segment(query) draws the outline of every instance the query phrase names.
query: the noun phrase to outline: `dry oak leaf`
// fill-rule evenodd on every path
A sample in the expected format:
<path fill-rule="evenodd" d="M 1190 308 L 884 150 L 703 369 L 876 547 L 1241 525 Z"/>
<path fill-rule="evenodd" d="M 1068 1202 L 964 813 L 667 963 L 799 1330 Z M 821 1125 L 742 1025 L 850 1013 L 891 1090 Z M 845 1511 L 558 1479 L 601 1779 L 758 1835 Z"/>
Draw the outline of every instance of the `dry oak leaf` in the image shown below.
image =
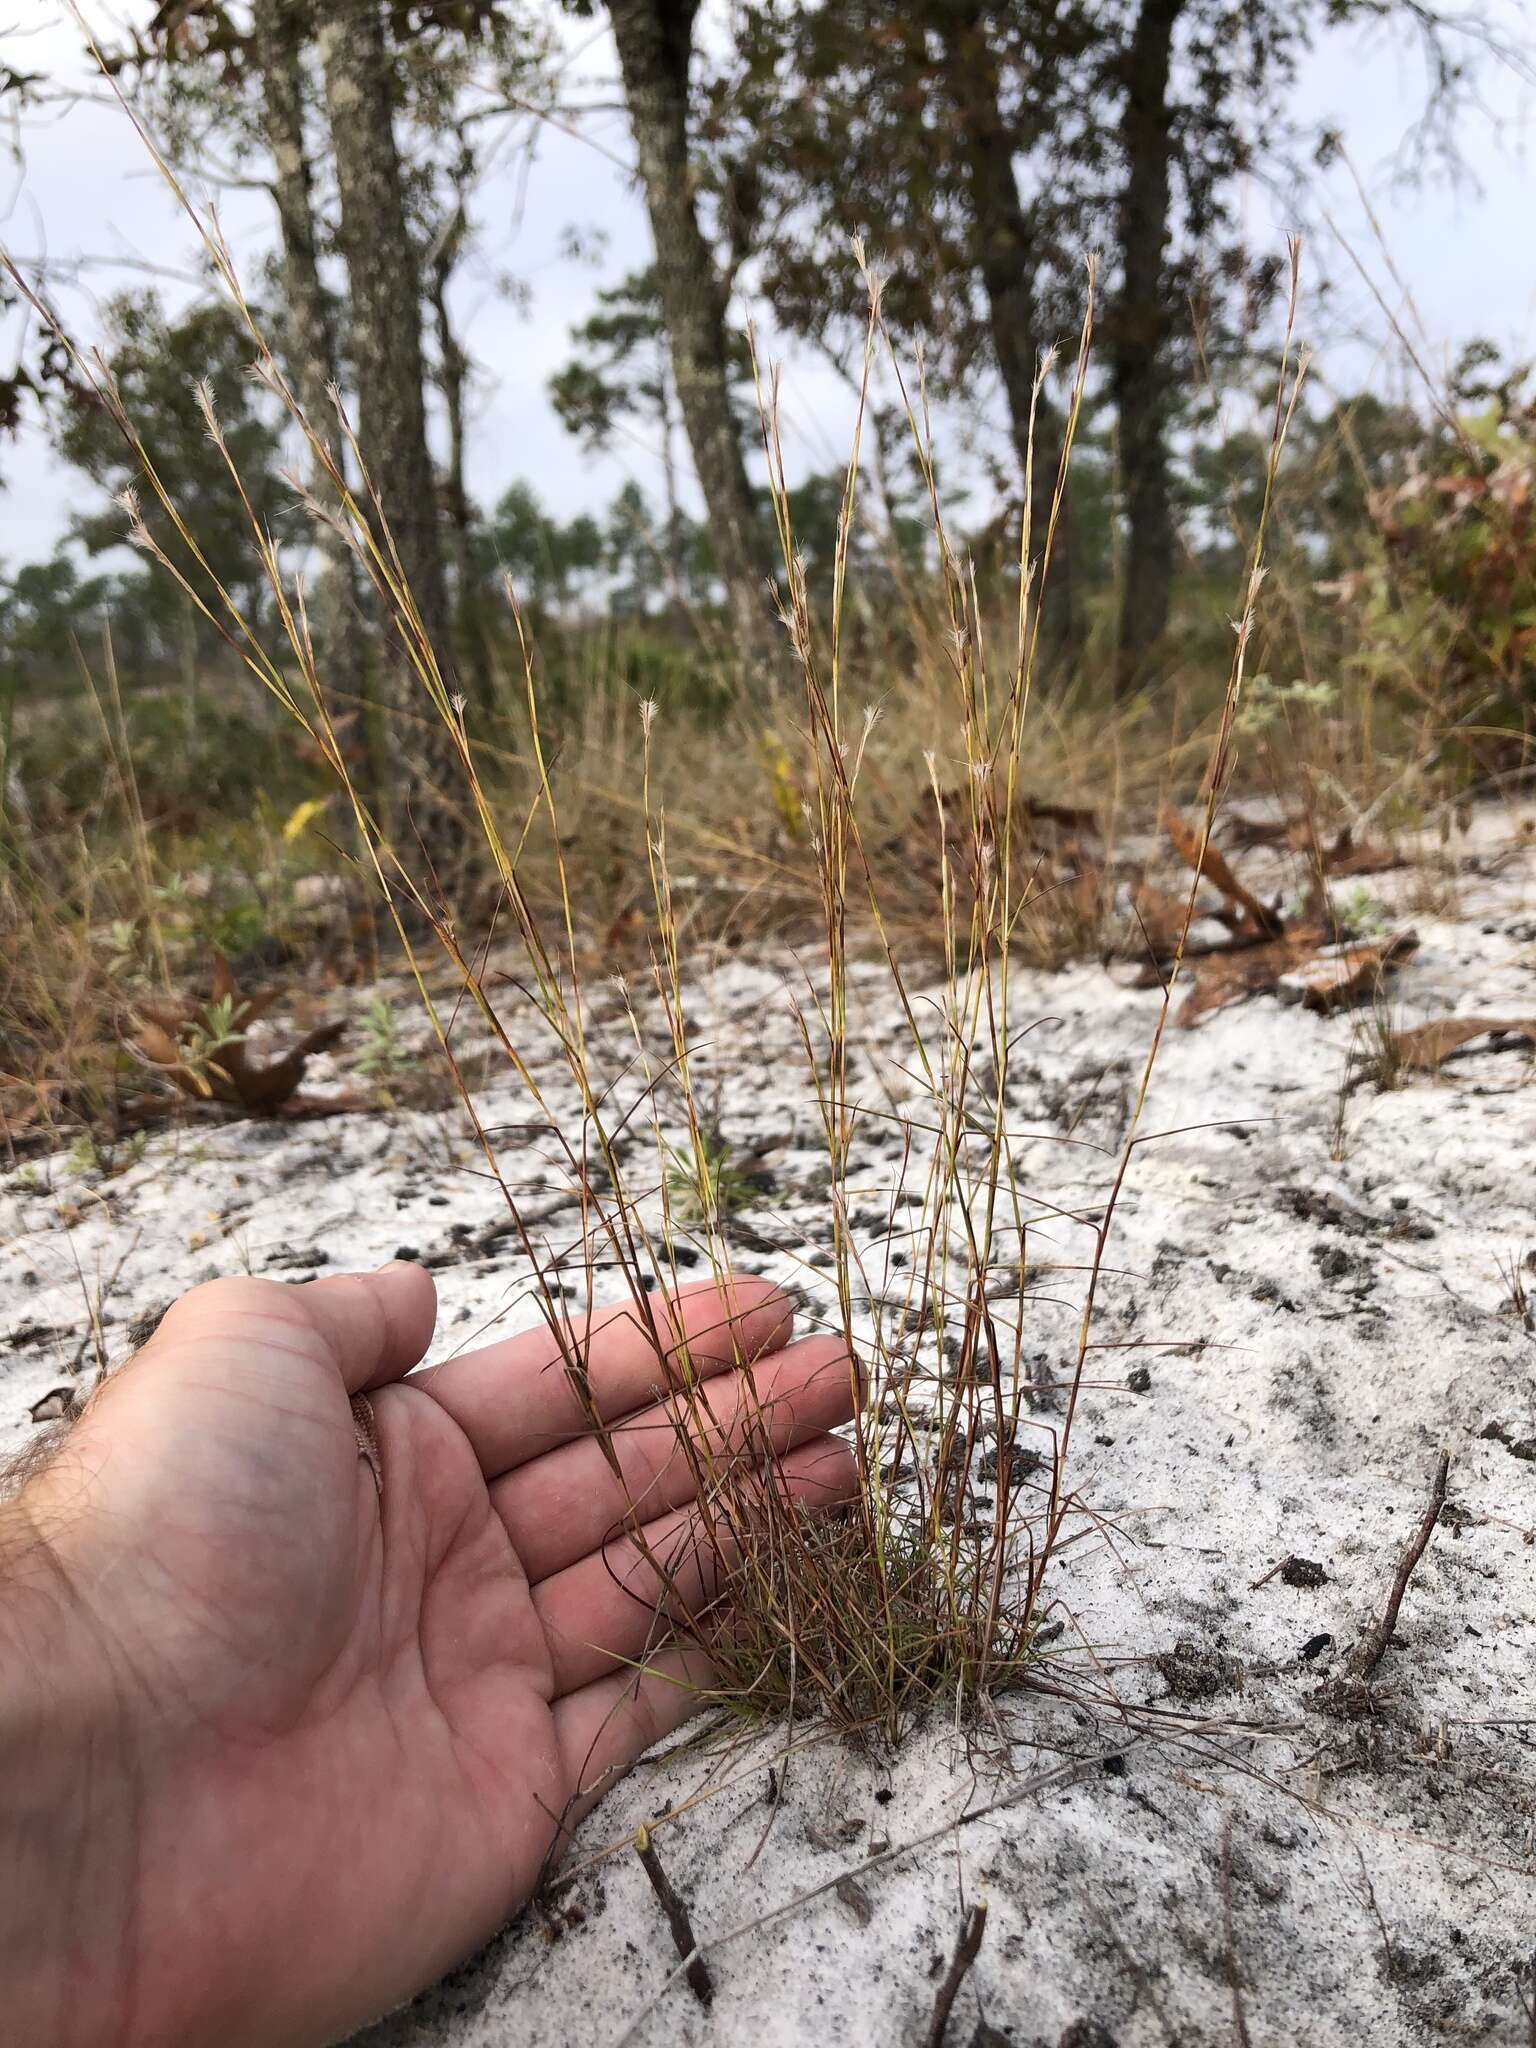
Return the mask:
<path fill-rule="evenodd" d="M 1210 881 L 1222 895 L 1242 908 L 1257 930 L 1276 936 L 1283 930 L 1283 922 L 1277 910 L 1265 904 L 1240 881 L 1220 851 L 1207 840 L 1202 849 L 1202 835 L 1170 806 L 1163 813 L 1163 825 L 1175 849 L 1190 867 Z"/>
<path fill-rule="evenodd" d="M 1310 844 L 1310 833 L 1307 819 L 1303 816 L 1274 819 L 1256 818 L 1246 813 L 1232 812 L 1227 815 L 1223 828 L 1230 842 L 1245 851 L 1259 846 L 1283 848 L 1294 851 Z"/>
<path fill-rule="evenodd" d="M 1282 977 L 1301 968 L 1315 956 L 1324 936 L 1320 926 L 1312 925 L 1294 928 L 1283 936 L 1259 943 L 1234 946 L 1207 954 L 1192 972 L 1192 986 L 1174 1021 L 1182 1028 L 1192 1028 L 1208 1015 L 1246 997 L 1274 991 Z"/>
<path fill-rule="evenodd" d="M 1130 908 L 1135 924 L 1123 943 L 1127 958 L 1145 958 L 1150 951 L 1154 961 L 1170 961 L 1179 949 L 1189 900 L 1140 877 L 1130 885 Z M 1148 977 L 1150 986 L 1158 977 Z"/>
<path fill-rule="evenodd" d="M 1501 1051 L 1522 1047 L 1536 1049 L 1536 1018 L 1508 1019 L 1473 1015 L 1446 1017 L 1391 1034 L 1392 1054 L 1400 1065 L 1419 1071 L 1434 1072 L 1449 1058 L 1485 1037 L 1491 1040 L 1488 1050 Z"/>
<path fill-rule="evenodd" d="M 1350 941 L 1319 950 L 1314 959 L 1282 976 L 1276 991 L 1282 1001 L 1298 1002 L 1305 1008 L 1325 1014 L 1377 993 L 1391 968 L 1417 950 L 1419 943 L 1417 933 L 1407 929 L 1379 941 Z"/>
<path fill-rule="evenodd" d="M 1386 845 L 1368 840 L 1355 841 L 1351 827 L 1341 827 L 1332 845 L 1325 850 L 1322 862 L 1329 876 L 1347 878 L 1388 871 L 1405 865 L 1403 857 Z"/>
<path fill-rule="evenodd" d="M 1404 858 L 1384 843 L 1368 840 L 1355 841 L 1353 826 L 1342 825 L 1329 845 L 1319 842 L 1314 821 L 1305 814 L 1279 819 L 1261 819 L 1234 812 L 1226 821 L 1223 829 L 1230 842 L 1240 848 L 1269 847 L 1313 857 L 1315 845 L 1325 873 L 1335 877 L 1356 877 L 1404 866 Z"/>
<path fill-rule="evenodd" d="M 1088 834 L 1099 838 L 1103 836 L 1097 813 L 1093 809 L 1056 803 L 1028 796 L 1024 800 L 1024 810 L 1033 821 L 1049 823 L 1073 834 Z"/>
<path fill-rule="evenodd" d="M 215 958 L 212 1004 L 229 1003 L 228 1022 L 221 1041 L 196 1058 L 191 1039 L 210 1010 L 189 999 L 173 1007 L 141 1005 L 135 1021 L 137 1049 L 172 1085 L 195 1101 L 212 1100 L 253 1113 L 279 1113 L 291 1107 L 311 1057 L 334 1046 L 346 1030 L 344 1021 L 334 1021 L 318 1026 L 285 1051 L 270 1059 L 253 1056 L 248 1039 L 249 1027 L 278 1001 L 279 990 L 267 990 L 245 997 L 237 995 L 227 960 L 220 954 Z"/>

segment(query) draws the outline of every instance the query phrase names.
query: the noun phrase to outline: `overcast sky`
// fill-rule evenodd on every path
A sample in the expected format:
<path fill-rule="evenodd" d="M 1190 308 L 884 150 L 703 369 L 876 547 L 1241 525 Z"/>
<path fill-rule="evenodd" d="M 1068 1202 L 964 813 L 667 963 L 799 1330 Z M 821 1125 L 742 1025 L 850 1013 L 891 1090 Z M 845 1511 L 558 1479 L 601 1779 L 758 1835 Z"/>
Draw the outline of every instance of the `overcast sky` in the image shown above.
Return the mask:
<path fill-rule="evenodd" d="M 496 179 L 482 198 L 475 260 L 459 284 L 457 315 L 478 369 L 468 463 L 471 492 L 488 503 L 515 477 L 526 478 L 561 516 L 605 503 L 628 475 L 655 486 L 653 455 L 639 443 L 596 459 L 578 449 L 558 424 L 546 397 L 548 377 L 566 358 L 569 327 L 586 314 L 599 287 L 649 259 L 647 222 L 624 166 L 633 156 L 622 116 L 603 112 L 578 137 L 542 128 L 525 180 Z M 1401 144 L 1423 96 L 1423 70 L 1409 35 L 1332 34 L 1309 63 L 1297 97 L 1299 118 L 1336 123 L 1373 204 L 1390 257 L 1417 310 L 1408 315 L 1347 167 L 1331 172 L 1321 196 L 1344 240 L 1368 269 L 1437 367 L 1472 335 L 1487 335 L 1517 356 L 1536 347 L 1536 240 L 1527 148 L 1531 94 L 1517 79 L 1490 69 L 1485 81 L 1486 118 L 1467 120 L 1461 143 L 1476 182 L 1405 190 L 1393 176 Z M 197 242 L 121 111 L 98 96 L 21 124 L 13 163 L 0 162 L 0 238 L 21 263 L 96 258 L 80 282 L 54 292 L 79 337 L 92 339 L 102 298 L 145 277 L 138 264 L 194 272 Z M 0 454 L 0 568 L 48 555 L 77 503 L 98 501 L 92 485 L 65 469 L 32 424 Z M 1325 225 L 1316 228 L 1305 262 L 1340 281 L 1318 367 L 1339 387 L 1398 375 L 1385 346 L 1390 325 Z M 0 0 L 0 63 L 88 87 L 92 71 L 79 32 L 57 0 Z M 784 378 L 787 442 L 797 467 L 823 467 L 841 455 L 847 433 L 847 395 L 828 369 L 791 353 Z M 229 190 L 216 196 L 228 240 L 249 269 L 273 238 L 271 210 L 263 194 Z M 574 73 L 595 96 L 617 69 L 605 36 L 592 22 L 569 25 Z M 1250 246 L 1280 245 L 1288 224 L 1257 188 L 1245 197 Z M 154 0 L 120 0 L 115 12 L 86 0 L 86 14 L 112 42 L 114 21 L 147 22 Z M 564 252 L 570 230 L 601 231 L 604 254 L 597 265 L 575 263 Z M 1519 28 L 1523 0 L 1493 0 L 1505 20 Z M 498 288 L 504 274 L 519 285 L 525 309 Z M 192 285 L 164 284 L 167 298 L 189 295 Z M 7 356 L 18 339 L 14 328 L 2 337 Z"/>

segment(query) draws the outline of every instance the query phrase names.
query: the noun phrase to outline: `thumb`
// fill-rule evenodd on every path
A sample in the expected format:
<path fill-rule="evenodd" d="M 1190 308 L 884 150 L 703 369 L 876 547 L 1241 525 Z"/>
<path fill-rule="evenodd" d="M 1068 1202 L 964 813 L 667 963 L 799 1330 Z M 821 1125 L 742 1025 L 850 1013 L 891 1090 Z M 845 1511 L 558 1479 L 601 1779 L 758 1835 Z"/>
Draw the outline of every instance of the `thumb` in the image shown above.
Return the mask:
<path fill-rule="evenodd" d="M 399 1379 L 423 1358 L 436 1318 L 436 1291 L 430 1273 L 415 1264 L 396 1261 L 371 1274 L 334 1275 L 294 1286 L 256 1278 L 228 1277 L 195 1288 L 171 1307 L 141 1357 L 164 1352 L 258 1356 L 265 1345 L 282 1355 L 306 1354 L 337 1371 L 349 1396 Z"/>
<path fill-rule="evenodd" d="M 436 1289 L 430 1271 L 410 1261 L 392 1261 L 372 1274 L 331 1275 L 288 1290 L 302 1300 L 316 1327 L 323 1333 L 350 1395 L 397 1380 L 422 1360 L 435 1328 L 437 1304 Z"/>

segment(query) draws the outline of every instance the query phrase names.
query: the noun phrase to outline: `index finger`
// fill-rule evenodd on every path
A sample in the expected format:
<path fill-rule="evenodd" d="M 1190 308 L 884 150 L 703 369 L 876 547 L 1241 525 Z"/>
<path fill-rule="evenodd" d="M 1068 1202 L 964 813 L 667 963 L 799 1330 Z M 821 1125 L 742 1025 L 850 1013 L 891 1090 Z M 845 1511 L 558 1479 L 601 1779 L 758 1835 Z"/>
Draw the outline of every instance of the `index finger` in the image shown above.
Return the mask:
<path fill-rule="evenodd" d="M 590 1431 L 593 1408 L 603 1422 L 621 1419 L 682 1383 L 685 1357 L 695 1376 L 709 1377 L 783 1347 L 793 1330 L 793 1304 L 783 1291 L 765 1279 L 744 1276 L 719 1283 L 711 1279 L 681 1288 L 673 1297 L 656 1291 L 566 1322 L 559 1339 L 547 1323 L 417 1374 L 411 1383 L 430 1391 L 463 1430 L 487 1478 L 495 1478 Z M 586 1400 L 573 1380 L 584 1374 Z"/>

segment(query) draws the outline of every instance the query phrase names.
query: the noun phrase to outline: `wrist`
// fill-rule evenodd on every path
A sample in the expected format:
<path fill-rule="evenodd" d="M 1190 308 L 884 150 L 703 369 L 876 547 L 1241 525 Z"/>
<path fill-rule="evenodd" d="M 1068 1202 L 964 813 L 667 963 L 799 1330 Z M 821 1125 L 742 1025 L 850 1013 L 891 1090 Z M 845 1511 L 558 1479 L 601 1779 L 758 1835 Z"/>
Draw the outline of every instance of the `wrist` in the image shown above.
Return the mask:
<path fill-rule="evenodd" d="M 46 1514 L 29 1507 L 25 1497 L 0 1506 L 0 1869 L 0 1984 L 15 2037 L 62 2048 L 85 2042 L 129 2038 L 134 2003 L 134 1922 L 140 1774 L 129 1722 L 105 1652 L 60 1560 Z"/>

